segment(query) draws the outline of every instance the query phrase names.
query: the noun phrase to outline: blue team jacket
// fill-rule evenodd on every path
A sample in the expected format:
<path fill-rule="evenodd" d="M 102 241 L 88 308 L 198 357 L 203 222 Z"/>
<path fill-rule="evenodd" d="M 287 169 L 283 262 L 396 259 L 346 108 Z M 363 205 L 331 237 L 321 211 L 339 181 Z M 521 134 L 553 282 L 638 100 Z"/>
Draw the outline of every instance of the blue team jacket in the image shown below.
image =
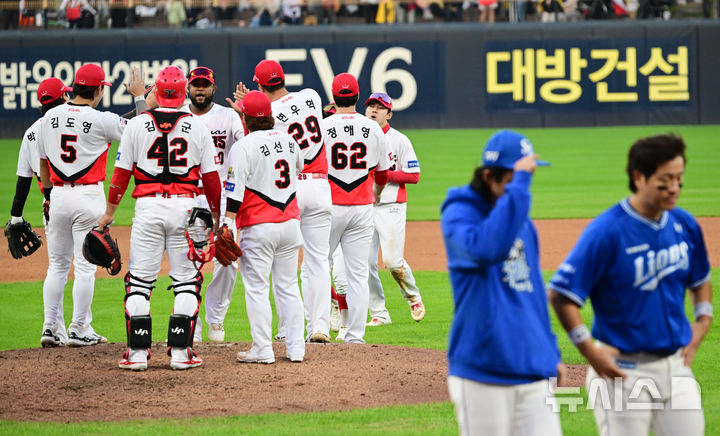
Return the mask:
<path fill-rule="evenodd" d="M 537 232 L 529 217 L 531 173 L 518 171 L 494 207 L 468 186 L 451 188 L 441 208 L 441 220 L 455 305 L 455 312 L 450 334 L 448 355 L 450 375 L 492 384 L 523 384 L 555 376 L 560 355 L 555 336 L 551 331 L 547 299 L 539 265 Z"/>

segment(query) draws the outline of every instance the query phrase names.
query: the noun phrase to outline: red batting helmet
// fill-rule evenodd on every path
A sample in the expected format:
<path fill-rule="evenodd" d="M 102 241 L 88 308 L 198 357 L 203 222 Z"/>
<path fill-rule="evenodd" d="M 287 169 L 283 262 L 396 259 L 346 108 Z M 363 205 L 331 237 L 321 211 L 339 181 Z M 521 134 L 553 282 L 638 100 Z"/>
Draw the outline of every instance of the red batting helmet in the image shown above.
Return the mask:
<path fill-rule="evenodd" d="M 156 89 L 156 99 L 160 106 L 165 107 L 177 107 L 182 105 L 186 99 L 187 87 L 187 78 L 181 69 L 175 66 L 168 66 L 159 72 L 155 80 Z"/>

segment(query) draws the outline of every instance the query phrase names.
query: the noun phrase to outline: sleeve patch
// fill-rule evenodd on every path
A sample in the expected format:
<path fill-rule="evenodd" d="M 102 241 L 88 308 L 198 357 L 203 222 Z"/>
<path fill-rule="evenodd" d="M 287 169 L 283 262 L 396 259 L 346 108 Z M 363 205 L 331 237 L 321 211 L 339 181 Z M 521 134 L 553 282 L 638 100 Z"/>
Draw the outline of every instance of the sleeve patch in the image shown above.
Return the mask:
<path fill-rule="evenodd" d="M 226 182 L 225 185 L 225 190 L 230 192 L 234 192 L 235 188 L 235 184 L 231 182 Z"/>
<path fill-rule="evenodd" d="M 413 161 L 408 161 L 408 168 L 417 168 L 419 167 L 419 163 L 418 160 L 411 160 Z"/>
<path fill-rule="evenodd" d="M 119 152 L 117 152 L 116 161 L 119 161 L 121 157 L 121 152 L 117 151 Z"/>

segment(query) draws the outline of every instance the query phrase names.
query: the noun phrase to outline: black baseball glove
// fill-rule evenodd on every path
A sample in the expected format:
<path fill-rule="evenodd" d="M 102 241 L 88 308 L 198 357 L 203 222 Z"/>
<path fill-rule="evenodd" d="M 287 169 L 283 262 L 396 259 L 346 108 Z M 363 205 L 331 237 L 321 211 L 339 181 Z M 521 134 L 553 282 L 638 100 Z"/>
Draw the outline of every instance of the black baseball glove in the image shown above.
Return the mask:
<path fill-rule="evenodd" d="M 122 265 L 120 252 L 117 245 L 117 241 L 112 239 L 108 228 L 100 230 L 99 227 L 94 227 L 86 236 L 83 243 L 83 255 L 88 262 L 106 268 L 111 275 L 116 275 L 120 272 Z"/>
<path fill-rule="evenodd" d="M 40 238 L 32 229 L 31 225 L 24 218 L 20 218 L 21 221 L 12 223 L 12 219 L 7 222 L 5 229 L 5 236 L 7 237 L 9 250 L 14 259 L 18 259 L 33 254 L 42 244 Z"/>

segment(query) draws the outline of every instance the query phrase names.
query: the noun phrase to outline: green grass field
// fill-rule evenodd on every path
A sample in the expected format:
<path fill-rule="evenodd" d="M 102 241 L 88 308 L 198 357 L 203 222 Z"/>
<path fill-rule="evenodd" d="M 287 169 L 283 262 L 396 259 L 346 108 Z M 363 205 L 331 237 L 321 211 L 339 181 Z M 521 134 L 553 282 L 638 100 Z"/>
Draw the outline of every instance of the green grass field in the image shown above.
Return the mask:
<path fill-rule="evenodd" d="M 636 138 L 669 131 L 681 134 L 688 144 L 688 166 L 680 205 L 698 216 L 720 216 L 720 185 L 717 181 L 717 170 L 720 166 L 720 151 L 714 143 L 720 135 L 720 126 L 663 126 L 568 129 L 524 129 L 542 158 L 551 161 L 553 166 L 537 170 L 533 188 L 534 197 L 532 214 L 534 218 L 555 218 L 592 217 L 628 194 L 624 166 L 627 149 Z M 240 430 L 254 434 L 453 434 L 457 432 L 452 404 L 443 403 L 328 413 L 274 414 L 205 419 L 136 421 L 113 423 L 21 423 L 0 420 L 0 434 L 109 434 L 180 433 L 190 428 L 200 434 L 233 434 Z M 493 130 L 415 130 L 406 132 L 413 142 L 423 170 L 420 184 L 409 189 L 409 220 L 435 220 L 439 218 L 439 206 L 448 187 L 467 183 L 474 167 L 478 164 L 482 146 Z M 367 342 L 445 350 L 453 309 L 447 273 L 416 271 L 416 277 L 429 313 L 424 321 L 415 324 L 405 313 L 407 308 L 386 271 L 380 274 L 386 289 L 388 308 L 393 314 L 393 325 L 368 329 Z M 37 347 L 42 323 L 42 282 L 0 283 L 4 303 L 0 309 L 0 350 Z M 702 388 L 708 434 L 720 427 L 720 375 L 714 367 L 720 344 L 717 328 L 713 328 L 700 349 L 693 367 Z M 122 303 L 123 287 L 121 279 L 97 279 L 93 308 L 94 327 L 113 342 L 125 340 Z M 227 339 L 231 341 L 251 341 L 240 281 L 226 321 Z M 18 141 L 2 140 L 0 144 L 10 158 L 0 163 L 0 194 L 9 209 L 14 193 Z M 568 435 L 592 434 L 595 428 L 592 412 L 582 408 L 576 413 L 561 412 L 564 433 Z M 553 317 L 552 322 L 566 363 L 585 363 Z M 171 308 L 171 293 L 157 291 L 152 297 L 152 312 L 160 319 L 169 315 Z M 37 189 L 32 188 L 24 216 L 32 223 L 39 226 L 41 197 Z M 130 225 L 133 201 L 127 194 L 117 215 L 117 225 Z M 70 322 L 72 301 L 69 282 L 65 296 L 65 318 Z M 582 310 L 586 323 L 591 321 L 590 305 Z M 157 283 L 159 290 L 170 282 L 166 276 Z M 162 340 L 160 329 L 154 340 Z"/>

